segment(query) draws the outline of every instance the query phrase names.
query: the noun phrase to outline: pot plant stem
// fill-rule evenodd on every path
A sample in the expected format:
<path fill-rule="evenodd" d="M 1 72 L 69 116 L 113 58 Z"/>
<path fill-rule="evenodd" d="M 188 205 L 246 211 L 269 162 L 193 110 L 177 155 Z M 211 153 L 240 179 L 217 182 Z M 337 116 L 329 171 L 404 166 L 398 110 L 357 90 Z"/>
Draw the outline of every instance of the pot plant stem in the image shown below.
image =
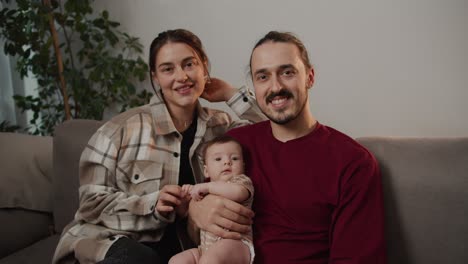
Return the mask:
<path fill-rule="evenodd" d="M 48 17 L 50 30 L 53 40 L 54 49 L 56 57 L 58 70 L 58 75 L 60 83 L 60 88 L 64 104 L 65 116 L 65 120 L 71 120 L 71 113 L 69 104 L 68 97 L 66 90 L 66 84 L 65 79 L 63 73 L 63 65 L 61 53 L 60 51 L 58 37 L 54 22 L 54 20 L 50 0 L 42 0 L 43 5 L 47 7 L 49 11 Z"/>

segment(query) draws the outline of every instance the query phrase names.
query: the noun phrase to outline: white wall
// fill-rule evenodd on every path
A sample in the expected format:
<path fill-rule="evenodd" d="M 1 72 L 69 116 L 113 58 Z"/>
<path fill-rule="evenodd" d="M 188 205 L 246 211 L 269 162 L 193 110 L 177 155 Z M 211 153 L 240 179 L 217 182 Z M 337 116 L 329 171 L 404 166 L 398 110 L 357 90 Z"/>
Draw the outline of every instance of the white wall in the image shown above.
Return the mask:
<path fill-rule="evenodd" d="M 336 128 L 354 137 L 365 136 L 468 136 L 468 44 L 468 0 L 404 0 L 382 1 L 377 0 L 341 1 L 313 0 L 291 1 L 265 0 L 210 0 L 187 1 L 167 0 L 99 0 L 95 4 L 97 10 L 108 9 L 112 18 L 122 23 L 122 29 L 140 38 L 147 50 L 152 40 L 160 31 L 177 28 L 188 28 L 202 39 L 212 63 L 212 75 L 222 78 L 236 85 L 246 84 L 246 71 L 251 50 L 256 41 L 268 31 L 274 29 L 294 32 L 305 42 L 316 70 L 316 83 L 310 94 L 312 110 L 319 121 Z"/>

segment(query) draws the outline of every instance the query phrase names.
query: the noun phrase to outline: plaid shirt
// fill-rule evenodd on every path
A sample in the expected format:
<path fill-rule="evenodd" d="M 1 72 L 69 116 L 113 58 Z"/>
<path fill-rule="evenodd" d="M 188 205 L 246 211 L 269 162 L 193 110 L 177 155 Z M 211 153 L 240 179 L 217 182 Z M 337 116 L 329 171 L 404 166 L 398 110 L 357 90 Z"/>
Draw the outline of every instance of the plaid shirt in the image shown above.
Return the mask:
<path fill-rule="evenodd" d="M 166 218 L 158 214 L 155 208 L 160 189 L 165 185 L 178 183 L 182 135 L 176 130 L 165 104 L 158 93 L 152 98 L 151 102 L 147 105 L 130 110 L 115 117 L 106 123 L 92 136 L 80 159 L 80 205 L 73 222 L 64 229 L 53 259 L 53 263 L 74 262 L 73 255 L 81 263 L 95 263 L 103 259 L 110 246 L 122 236 L 130 237 L 138 241 L 159 241 L 163 235 L 164 227 L 175 220 L 175 213 Z M 196 182 L 203 182 L 203 166 L 200 146 L 204 142 L 224 133 L 231 128 L 263 120 L 264 116 L 258 108 L 252 95 L 244 87 L 226 103 L 243 120 L 233 121 L 227 113 L 202 107 L 198 102 L 197 130 L 189 155 Z"/>

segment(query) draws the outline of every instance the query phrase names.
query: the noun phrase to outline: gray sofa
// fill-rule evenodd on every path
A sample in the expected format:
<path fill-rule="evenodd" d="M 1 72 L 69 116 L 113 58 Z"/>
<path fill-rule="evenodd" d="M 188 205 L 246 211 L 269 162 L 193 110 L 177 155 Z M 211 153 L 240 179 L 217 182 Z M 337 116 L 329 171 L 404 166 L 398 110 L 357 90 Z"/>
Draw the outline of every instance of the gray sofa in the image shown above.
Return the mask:
<path fill-rule="evenodd" d="M 386 216 L 386 232 L 388 259 L 390 264 L 468 263 L 468 138 L 399 138 L 369 137 L 356 139 L 368 148 L 377 158 L 382 170 Z M 57 126 L 55 137 L 39 137 L 7 133 L 0 133 L 0 264 L 11 263 L 50 263 L 60 234 L 64 226 L 72 219 L 78 203 L 78 160 L 84 146 L 91 135 L 102 123 L 97 121 L 83 120 L 73 120 Z"/>

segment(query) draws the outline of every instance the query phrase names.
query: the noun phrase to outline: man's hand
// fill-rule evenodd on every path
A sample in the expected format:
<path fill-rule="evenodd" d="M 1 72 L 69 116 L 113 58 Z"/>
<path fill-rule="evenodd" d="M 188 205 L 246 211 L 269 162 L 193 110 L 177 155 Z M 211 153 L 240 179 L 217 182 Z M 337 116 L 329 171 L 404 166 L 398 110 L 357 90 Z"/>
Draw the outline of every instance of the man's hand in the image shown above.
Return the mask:
<path fill-rule="evenodd" d="M 220 79 L 216 78 L 211 78 L 211 81 L 208 83 L 206 83 L 204 91 L 201 97 L 206 100 L 210 102 L 227 102 L 237 91 L 237 89 L 233 87 L 228 83 Z"/>
<path fill-rule="evenodd" d="M 251 230 L 252 218 L 254 215 L 253 211 L 235 202 L 228 199 L 210 194 L 206 196 L 203 200 L 197 202 L 193 200 L 190 202 L 189 209 L 189 216 L 194 223 L 200 228 L 226 239 L 241 239 L 241 233 L 246 233 Z"/>

